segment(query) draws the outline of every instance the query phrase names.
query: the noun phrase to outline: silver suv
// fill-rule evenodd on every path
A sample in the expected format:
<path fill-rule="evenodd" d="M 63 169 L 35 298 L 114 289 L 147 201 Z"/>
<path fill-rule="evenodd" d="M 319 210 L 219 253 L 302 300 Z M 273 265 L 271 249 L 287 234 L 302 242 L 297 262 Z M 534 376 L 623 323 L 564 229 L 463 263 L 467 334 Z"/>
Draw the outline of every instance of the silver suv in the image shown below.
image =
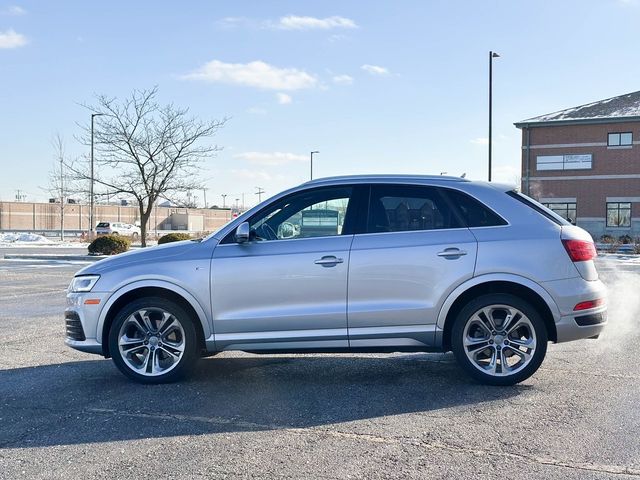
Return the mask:
<path fill-rule="evenodd" d="M 548 343 L 598 337 L 606 322 L 605 290 L 594 265 L 595 247 L 589 234 L 510 187 L 439 176 L 354 176 L 314 180 L 282 193 L 253 208 L 208 237 L 126 253 L 89 265 L 77 273 L 68 290 L 66 316 L 67 346 L 110 357 L 126 376 L 144 383 L 172 382 L 190 371 L 198 357 L 228 350 L 262 353 L 453 351 L 462 368 L 479 382 L 508 386 L 532 376 L 544 359 Z"/>

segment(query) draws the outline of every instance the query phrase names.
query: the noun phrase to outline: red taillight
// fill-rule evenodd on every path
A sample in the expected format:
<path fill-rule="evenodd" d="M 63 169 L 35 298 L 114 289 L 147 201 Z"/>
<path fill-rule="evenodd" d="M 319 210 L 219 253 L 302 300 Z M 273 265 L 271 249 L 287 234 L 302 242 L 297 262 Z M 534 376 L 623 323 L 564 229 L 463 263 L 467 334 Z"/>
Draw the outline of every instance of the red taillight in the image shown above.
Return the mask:
<path fill-rule="evenodd" d="M 593 242 L 581 240 L 568 240 L 564 239 L 562 242 L 569 256 L 573 262 L 587 261 L 591 260 L 597 256 L 597 253 Z"/>
<path fill-rule="evenodd" d="M 582 302 L 578 304 L 574 307 L 574 311 L 585 310 L 593 308 L 600 306 L 604 304 L 604 299 L 595 299 L 597 300 L 593 300 Z"/>

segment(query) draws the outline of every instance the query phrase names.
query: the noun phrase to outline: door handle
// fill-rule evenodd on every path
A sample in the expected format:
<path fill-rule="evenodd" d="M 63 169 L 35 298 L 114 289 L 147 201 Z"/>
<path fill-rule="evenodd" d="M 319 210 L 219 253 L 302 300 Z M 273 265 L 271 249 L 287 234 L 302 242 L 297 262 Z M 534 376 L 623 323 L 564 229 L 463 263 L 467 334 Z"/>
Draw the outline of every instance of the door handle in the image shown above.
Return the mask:
<path fill-rule="evenodd" d="M 457 248 L 446 248 L 445 250 L 438 253 L 436 254 L 441 257 L 450 258 L 459 257 L 467 254 L 467 252 L 463 250 L 461 250 Z"/>
<path fill-rule="evenodd" d="M 334 256 L 324 256 L 320 259 L 314 261 L 315 264 L 324 266 L 325 267 L 329 267 L 334 266 L 340 263 L 342 263 L 345 261 L 341 258 L 338 258 Z"/>

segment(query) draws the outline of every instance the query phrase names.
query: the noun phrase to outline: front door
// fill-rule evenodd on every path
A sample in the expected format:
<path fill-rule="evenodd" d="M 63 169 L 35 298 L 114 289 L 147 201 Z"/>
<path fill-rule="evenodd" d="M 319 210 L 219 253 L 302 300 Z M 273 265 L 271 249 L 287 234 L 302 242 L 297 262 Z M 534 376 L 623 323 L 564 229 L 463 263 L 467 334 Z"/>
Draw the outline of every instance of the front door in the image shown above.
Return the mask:
<path fill-rule="evenodd" d="M 236 243 L 233 232 L 217 246 L 212 259 L 211 276 L 211 293 L 216 345 L 217 349 L 262 350 L 290 350 L 347 347 L 346 297 L 350 247 L 354 236 L 348 232 L 349 212 L 353 188 L 347 186 L 318 188 L 297 192 L 276 201 L 249 219 L 250 229 L 250 242 Z"/>

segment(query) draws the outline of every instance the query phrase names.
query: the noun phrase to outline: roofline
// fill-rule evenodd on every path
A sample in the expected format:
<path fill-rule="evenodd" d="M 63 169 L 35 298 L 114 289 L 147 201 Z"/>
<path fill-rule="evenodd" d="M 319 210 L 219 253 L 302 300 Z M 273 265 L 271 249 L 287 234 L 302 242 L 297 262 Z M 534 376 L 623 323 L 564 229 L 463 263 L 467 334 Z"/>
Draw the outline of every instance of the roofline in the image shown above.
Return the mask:
<path fill-rule="evenodd" d="M 584 124 L 600 124 L 617 123 L 640 122 L 640 116 L 631 116 L 627 117 L 603 117 L 597 118 L 575 119 L 552 120 L 542 121 L 529 121 L 525 120 L 514 123 L 515 127 L 519 129 L 526 128 L 530 128 L 550 126 L 575 125 Z"/>
<path fill-rule="evenodd" d="M 387 174 L 367 174 L 365 175 L 349 175 L 325 177 L 311 180 L 304 183 L 304 185 L 311 185 L 339 181 L 343 182 L 356 181 L 399 181 L 403 180 L 416 181 L 423 181 L 421 180 L 434 181 L 461 182 L 466 182 L 471 181 L 465 178 L 451 176 L 437 175 Z"/>

